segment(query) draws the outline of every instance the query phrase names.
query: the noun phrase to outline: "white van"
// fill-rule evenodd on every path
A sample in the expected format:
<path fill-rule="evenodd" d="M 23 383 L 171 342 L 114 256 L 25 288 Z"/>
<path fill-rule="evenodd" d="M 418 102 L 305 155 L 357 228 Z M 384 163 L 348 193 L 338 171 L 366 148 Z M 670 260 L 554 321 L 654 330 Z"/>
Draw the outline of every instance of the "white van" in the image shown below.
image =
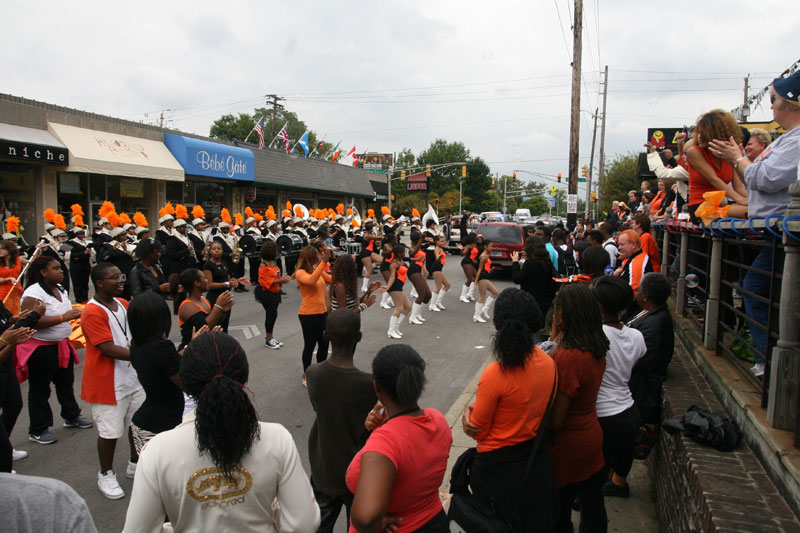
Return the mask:
<path fill-rule="evenodd" d="M 517 209 L 515 212 L 514 218 L 517 223 L 523 224 L 532 221 L 532 217 L 529 209 Z"/>

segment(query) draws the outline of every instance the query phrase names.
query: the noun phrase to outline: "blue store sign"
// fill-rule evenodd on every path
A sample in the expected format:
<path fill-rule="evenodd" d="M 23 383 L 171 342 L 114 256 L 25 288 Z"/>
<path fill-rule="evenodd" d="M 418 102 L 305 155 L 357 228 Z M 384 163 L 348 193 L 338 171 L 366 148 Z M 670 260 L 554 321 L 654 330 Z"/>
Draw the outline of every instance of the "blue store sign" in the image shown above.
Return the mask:
<path fill-rule="evenodd" d="M 165 144 L 176 159 L 183 167 L 187 175 L 195 175 L 243 181 L 254 181 L 254 155 L 250 150 L 172 134 L 164 134 L 164 140 Z"/>

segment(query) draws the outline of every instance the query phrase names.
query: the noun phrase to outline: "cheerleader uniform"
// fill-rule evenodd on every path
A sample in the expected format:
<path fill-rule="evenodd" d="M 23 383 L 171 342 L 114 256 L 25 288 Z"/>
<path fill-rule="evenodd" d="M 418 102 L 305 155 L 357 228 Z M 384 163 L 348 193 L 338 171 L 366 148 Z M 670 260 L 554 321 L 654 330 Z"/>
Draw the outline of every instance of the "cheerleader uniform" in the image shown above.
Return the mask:
<path fill-rule="evenodd" d="M 402 292 L 404 283 L 406 282 L 408 273 L 410 269 L 404 265 L 402 265 L 397 268 L 394 282 L 389 288 L 387 292 L 395 292 L 400 291 Z"/>
<path fill-rule="evenodd" d="M 380 265 L 379 270 L 384 277 L 385 280 L 388 280 L 389 275 L 388 274 L 393 257 L 393 254 L 389 258 L 384 257 Z M 380 307 L 384 309 L 389 309 L 393 307 L 393 303 L 387 291 L 382 294 Z"/>
<path fill-rule="evenodd" d="M 387 292 L 402 292 L 404 283 L 406 282 L 409 268 L 404 265 L 400 265 L 395 272 L 395 279 L 393 283 L 389 288 Z M 396 316 L 393 312 L 390 318 L 389 328 L 386 335 L 390 338 L 398 339 L 402 338 L 402 333 L 399 331 L 399 327 L 405 315 Z"/>
<path fill-rule="evenodd" d="M 484 264 L 483 270 L 481 271 L 476 279 L 476 282 L 489 278 L 489 274 L 491 270 L 491 259 L 487 258 Z M 477 270 L 477 265 L 476 268 Z"/>

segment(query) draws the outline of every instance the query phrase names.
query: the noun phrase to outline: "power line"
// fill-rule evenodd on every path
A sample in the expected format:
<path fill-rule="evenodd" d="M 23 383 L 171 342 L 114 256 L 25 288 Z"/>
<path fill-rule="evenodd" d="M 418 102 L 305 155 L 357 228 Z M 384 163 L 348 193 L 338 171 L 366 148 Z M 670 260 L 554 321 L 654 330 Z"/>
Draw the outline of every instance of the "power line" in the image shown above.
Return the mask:
<path fill-rule="evenodd" d="M 558 5 L 558 0 L 554 0 L 555 5 L 559 22 L 559 27 L 561 31 L 565 47 L 566 52 L 568 56 L 570 63 L 572 59 L 571 54 L 567 40 L 565 34 L 562 20 L 560 15 L 560 11 Z"/>

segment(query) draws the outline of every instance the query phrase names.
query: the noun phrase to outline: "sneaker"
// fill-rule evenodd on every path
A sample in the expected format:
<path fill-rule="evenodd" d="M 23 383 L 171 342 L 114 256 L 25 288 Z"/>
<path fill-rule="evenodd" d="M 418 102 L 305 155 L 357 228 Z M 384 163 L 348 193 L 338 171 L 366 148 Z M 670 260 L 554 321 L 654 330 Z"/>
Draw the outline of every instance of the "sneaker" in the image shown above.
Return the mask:
<path fill-rule="evenodd" d="M 764 375 L 765 369 L 765 363 L 761 362 L 760 363 L 756 363 L 750 370 L 756 377 L 761 377 Z"/>
<path fill-rule="evenodd" d="M 135 476 L 136 471 L 137 467 L 137 463 L 131 462 L 133 461 L 128 461 L 128 464 L 126 470 L 126 476 L 129 478 L 133 479 Z"/>
<path fill-rule="evenodd" d="M 44 445 L 51 444 L 57 441 L 57 439 L 50 431 L 46 430 L 38 435 L 30 434 L 29 436 L 29 440 Z"/>
<path fill-rule="evenodd" d="M 12 449 L 12 458 L 14 462 L 19 461 L 26 458 L 28 456 L 28 452 L 23 450 Z"/>
<path fill-rule="evenodd" d="M 610 479 L 602 486 L 602 495 L 609 497 L 628 498 L 630 494 L 629 486 L 627 484 L 621 487 L 615 484 Z"/>
<path fill-rule="evenodd" d="M 278 340 L 273 337 L 273 340 L 275 340 L 281 348 L 284 344 L 283 342 Z"/>
<path fill-rule="evenodd" d="M 265 343 L 265 347 L 272 349 L 279 349 L 280 347 L 280 343 L 278 343 L 274 338 L 272 339 L 267 339 Z"/>
<path fill-rule="evenodd" d="M 74 428 L 87 429 L 93 427 L 93 422 L 85 417 L 79 416 L 73 420 L 65 420 L 63 426 L 63 427 L 68 428 Z"/>
<path fill-rule="evenodd" d="M 114 500 L 123 498 L 125 494 L 122 488 L 121 488 L 113 471 L 109 470 L 105 475 L 99 472 L 97 476 L 98 480 L 97 482 L 98 488 L 103 495 L 110 499 Z"/>

